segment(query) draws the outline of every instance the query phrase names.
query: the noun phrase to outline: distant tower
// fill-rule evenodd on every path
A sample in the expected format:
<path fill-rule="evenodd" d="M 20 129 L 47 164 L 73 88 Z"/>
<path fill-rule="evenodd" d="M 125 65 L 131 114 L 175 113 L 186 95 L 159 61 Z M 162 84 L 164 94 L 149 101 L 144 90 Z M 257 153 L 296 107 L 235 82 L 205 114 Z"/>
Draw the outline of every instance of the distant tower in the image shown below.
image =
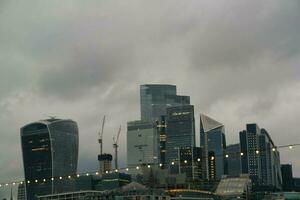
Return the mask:
<path fill-rule="evenodd" d="M 111 166 L 112 156 L 111 154 L 107 154 L 103 153 L 103 137 L 105 121 L 106 117 L 104 116 L 103 118 L 102 125 L 101 129 L 98 134 L 99 136 L 98 140 L 100 147 L 100 155 L 99 153 L 98 158 L 99 164 L 100 174 L 104 174 L 107 171 L 111 171 L 112 167 Z"/>
<path fill-rule="evenodd" d="M 21 128 L 21 139 L 23 159 L 25 180 L 25 199 L 32 200 L 38 195 L 50 194 L 64 192 L 73 190 L 73 185 L 67 180 L 61 180 L 55 179 L 52 181 L 49 179 L 53 178 L 62 177 L 75 174 L 77 173 L 78 153 L 78 130 L 77 123 L 71 120 L 65 120 L 52 118 L 31 123 Z"/>
<path fill-rule="evenodd" d="M 111 164 L 112 160 L 112 155 L 110 154 L 100 154 L 102 155 L 98 155 L 98 160 L 100 164 L 100 174 L 105 174 L 103 173 L 108 172 L 112 170 Z"/>
<path fill-rule="evenodd" d="M 200 114 L 200 146 L 204 148 L 205 158 L 206 165 L 205 163 L 206 170 L 204 167 L 206 178 L 211 179 L 220 179 L 222 175 L 226 174 L 226 166 L 225 153 L 226 145 L 225 134 L 225 130 L 224 125 L 217 121 L 203 114 Z"/>

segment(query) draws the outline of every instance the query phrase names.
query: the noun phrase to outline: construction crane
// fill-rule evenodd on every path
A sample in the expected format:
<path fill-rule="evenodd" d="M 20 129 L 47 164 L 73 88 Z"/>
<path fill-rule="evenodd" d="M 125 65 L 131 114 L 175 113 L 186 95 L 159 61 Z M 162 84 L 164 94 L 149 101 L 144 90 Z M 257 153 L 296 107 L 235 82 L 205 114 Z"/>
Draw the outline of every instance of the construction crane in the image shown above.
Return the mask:
<path fill-rule="evenodd" d="M 103 153 L 103 134 L 105 122 L 106 116 L 105 118 L 105 114 L 102 121 L 102 125 L 101 128 L 98 133 L 99 137 L 98 140 L 100 147 L 100 155 L 104 154 Z"/>
<path fill-rule="evenodd" d="M 117 135 L 116 139 L 114 136 L 113 139 L 113 147 L 115 151 L 115 168 L 117 171 L 118 167 L 118 149 L 119 145 L 118 147 L 118 142 L 121 130 L 121 126 L 120 125 Z"/>

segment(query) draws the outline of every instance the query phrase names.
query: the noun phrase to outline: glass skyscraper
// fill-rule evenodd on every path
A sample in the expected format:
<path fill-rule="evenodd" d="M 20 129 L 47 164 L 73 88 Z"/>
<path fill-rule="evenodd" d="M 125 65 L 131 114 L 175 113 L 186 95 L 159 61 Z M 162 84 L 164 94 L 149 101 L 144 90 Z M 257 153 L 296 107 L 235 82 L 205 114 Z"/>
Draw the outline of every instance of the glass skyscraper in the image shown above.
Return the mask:
<path fill-rule="evenodd" d="M 166 115 L 166 108 L 171 106 L 186 105 L 190 104 L 190 97 L 188 96 L 180 96 L 176 94 L 176 87 L 175 85 L 153 84 L 148 84 L 144 85 L 140 85 L 140 96 L 141 116 L 141 120 L 144 121 L 155 121 L 159 119 L 162 115 Z"/>
<path fill-rule="evenodd" d="M 263 188 L 267 190 L 281 189 L 282 181 L 282 177 L 280 167 L 280 157 L 275 145 L 267 131 L 264 129 L 260 129 L 257 124 L 246 124 L 246 130 L 240 132 L 240 143 L 242 156 L 241 157 L 241 161 L 242 173 L 248 174 L 251 179 L 253 183 L 254 188 L 259 190 Z"/>
<path fill-rule="evenodd" d="M 226 174 L 226 164 L 224 150 L 225 152 L 226 147 L 225 132 L 224 125 L 209 117 L 203 114 L 200 114 L 200 146 L 204 148 L 207 170 L 206 169 L 207 178 L 210 179 L 220 179 L 222 175 Z M 216 166 L 211 166 L 213 164 Z"/>
<path fill-rule="evenodd" d="M 27 200 L 32 200 L 36 198 L 36 195 L 43 195 L 63 192 L 72 190 L 73 186 L 64 180 L 59 180 L 60 175 L 62 177 L 76 174 L 77 170 L 78 156 L 78 128 L 76 122 L 70 120 L 66 120 L 51 118 L 52 119 L 43 120 L 31 123 L 21 128 L 21 140 L 23 159 L 25 182 L 25 195 Z M 53 182 L 50 178 L 54 178 Z"/>
<path fill-rule="evenodd" d="M 226 146 L 226 153 L 230 156 L 225 160 L 227 160 L 228 168 L 228 173 L 226 173 L 230 176 L 236 177 L 240 176 L 241 172 L 241 157 L 240 152 L 241 152 L 240 148 L 240 144 L 234 144 Z"/>
<path fill-rule="evenodd" d="M 180 106 L 176 106 L 167 108 L 167 114 L 166 118 L 167 122 L 166 135 L 166 164 L 169 165 L 173 162 L 178 162 L 179 158 L 179 149 L 186 147 L 195 147 L 195 128 L 194 109 L 194 105 L 184 105 Z"/>

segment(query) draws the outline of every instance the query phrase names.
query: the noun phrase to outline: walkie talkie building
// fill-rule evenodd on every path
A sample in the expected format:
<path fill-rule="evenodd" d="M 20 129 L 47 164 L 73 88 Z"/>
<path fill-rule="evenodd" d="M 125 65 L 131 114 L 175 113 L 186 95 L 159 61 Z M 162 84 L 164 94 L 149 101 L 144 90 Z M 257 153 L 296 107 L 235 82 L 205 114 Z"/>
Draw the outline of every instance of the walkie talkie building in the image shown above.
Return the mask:
<path fill-rule="evenodd" d="M 73 185 L 65 179 L 60 179 L 57 177 L 64 177 L 70 175 L 76 174 L 77 170 L 78 156 L 78 130 L 77 123 L 71 120 L 66 120 L 51 118 L 52 119 L 43 120 L 31 123 L 21 128 L 21 140 L 23 159 L 25 182 L 25 195 L 27 200 L 35 199 L 37 195 L 51 194 L 69 191 L 73 190 Z"/>

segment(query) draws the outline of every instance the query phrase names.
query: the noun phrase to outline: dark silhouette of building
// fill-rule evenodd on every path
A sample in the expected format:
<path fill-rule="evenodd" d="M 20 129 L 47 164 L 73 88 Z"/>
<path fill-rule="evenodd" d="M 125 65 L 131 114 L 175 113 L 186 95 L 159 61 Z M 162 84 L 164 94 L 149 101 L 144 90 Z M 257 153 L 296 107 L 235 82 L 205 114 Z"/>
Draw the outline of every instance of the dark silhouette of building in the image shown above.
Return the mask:
<path fill-rule="evenodd" d="M 246 124 L 246 130 L 240 132 L 240 143 L 242 156 L 241 157 L 241 165 L 243 174 L 248 174 L 252 181 L 255 190 L 269 190 L 271 191 L 276 190 L 280 190 L 282 186 L 282 178 L 280 166 L 280 157 L 275 145 L 267 131 L 264 129 L 260 129 L 257 124 Z"/>
<path fill-rule="evenodd" d="M 293 191 L 294 187 L 294 181 L 293 176 L 292 165 L 290 164 L 284 164 L 282 165 L 281 166 L 282 180 L 283 182 L 282 187 L 283 191 L 288 191 L 286 192 Z"/>
<path fill-rule="evenodd" d="M 229 156 L 225 159 L 227 160 L 228 168 L 228 173 L 226 173 L 230 176 L 237 177 L 239 177 L 241 173 L 241 165 L 240 144 L 231 144 L 233 145 L 228 145 L 226 148 L 226 154 Z"/>
<path fill-rule="evenodd" d="M 77 170 L 78 156 L 78 128 L 76 122 L 69 120 L 65 120 L 52 118 L 31 123 L 21 128 L 21 139 L 22 149 L 25 180 L 25 195 L 27 200 L 31 200 L 35 199 L 37 195 L 53 194 L 73 190 L 73 186 L 70 181 L 67 181 L 66 176 L 76 174 Z M 64 179 L 59 179 L 59 177 L 64 177 Z"/>
<path fill-rule="evenodd" d="M 197 180 L 204 179 L 203 172 L 204 159 L 204 153 L 202 148 L 200 147 L 182 147 L 184 148 L 180 148 L 180 173 L 185 173 L 187 178 L 191 180 Z"/>

